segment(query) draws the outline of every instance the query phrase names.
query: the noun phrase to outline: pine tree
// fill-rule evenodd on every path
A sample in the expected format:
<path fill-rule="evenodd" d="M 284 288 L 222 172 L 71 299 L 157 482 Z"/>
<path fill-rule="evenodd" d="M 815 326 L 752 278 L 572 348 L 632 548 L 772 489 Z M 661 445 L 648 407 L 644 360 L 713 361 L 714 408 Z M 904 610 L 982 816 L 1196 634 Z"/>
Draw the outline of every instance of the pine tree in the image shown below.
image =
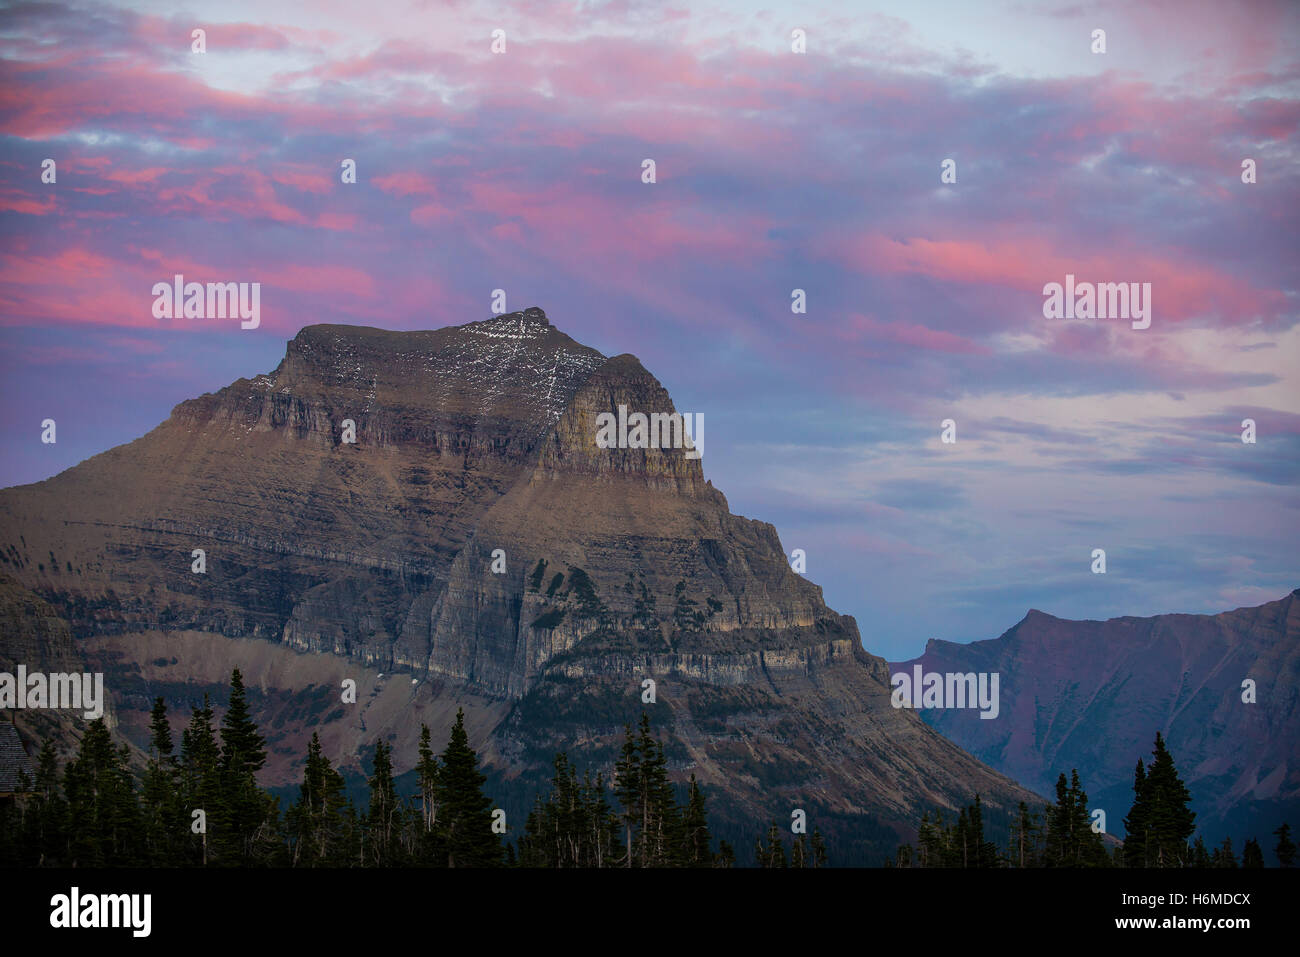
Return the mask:
<path fill-rule="evenodd" d="M 1071 840 L 1070 833 L 1074 812 L 1072 797 L 1065 774 L 1061 772 L 1056 785 L 1057 803 L 1048 811 L 1048 823 L 1046 839 L 1045 864 L 1049 867 L 1058 867 L 1069 866 L 1071 862 Z"/>
<path fill-rule="evenodd" d="M 439 824 L 439 783 L 441 768 L 432 748 L 430 731 L 427 725 L 422 724 L 418 750 L 418 760 L 415 768 L 419 790 L 419 805 L 416 837 L 412 851 L 418 861 L 445 865 L 447 852 Z"/>
<path fill-rule="evenodd" d="M 782 838 L 782 833 L 776 821 L 772 821 L 766 834 L 766 843 L 761 835 L 757 840 L 755 846 L 755 854 L 757 863 L 760 868 L 783 869 L 789 866 Z"/>
<path fill-rule="evenodd" d="M 587 839 L 590 849 L 590 866 L 603 867 L 613 863 L 616 855 L 618 822 L 605 796 L 606 786 L 603 776 L 599 773 L 593 783 L 584 773 L 585 805 L 585 818 L 588 831 Z"/>
<path fill-rule="evenodd" d="M 1166 747 L 1161 734 L 1157 731 L 1153 759 L 1148 767 L 1145 785 L 1148 793 L 1147 828 L 1148 836 L 1146 854 L 1151 867 L 1180 867 L 1185 865 L 1188 857 L 1188 842 L 1194 830 L 1195 813 L 1188 807 L 1192 796 L 1179 777 L 1172 756 Z"/>
<path fill-rule="evenodd" d="M 463 709 L 458 709 L 457 719 L 442 757 L 439 779 L 439 806 L 443 821 L 439 826 L 445 838 L 446 850 L 446 865 L 450 867 L 482 867 L 500 865 L 504 850 L 499 836 L 492 832 L 492 801 L 481 792 L 486 778 L 478 769 L 477 755 L 469 746 L 464 724 Z"/>
<path fill-rule="evenodd" d="M 635 803 L 638 832 L 637 853 L 640 867 L 668 866 L 674 863 L 672 852 L 679 846 L 680 824 L 662 745 L 652 734 L 648 714 L 643 712 L 641 718 L 636 746 L 638 757 Z"/>
<path fill-rule="evenodd" d="M 1192 848 L 1191 855 L 1190 866 L 1198 868 L 1207 868 L 1213 866 L 1213 861 L 1205 845 L 1202 837 L 1198 835 Z"/>
<path fill-rule="evenodd" d="M 931 823 L 928 810 L 923 812 L 918 833 L 918 846 L 919 866 L 923 868 L 942 866 L 942 860 L 940 828 Z"/>
<path fill-rule="evenodd" d="M 1013 824 L 1010 845 L 1008 851 L 1008 859 L 1015 867 L 1022 868 L 1038 866 L 1036 850 L 1039 828 L 1027 805 L 1023 801 L 1018 804 L 1017 816 Z"/>
<path fill-rule="evenodd" d="M 685 847 L 685 864 L 691 867 L 712 867 L 713 859 L 710 849 L 711 841 L 703 792 L 692 773 L 689 781 L 687 804 L 683 820 Z"/>
<path fill-rule="evenodd" d="M 426 831 L 431 831 L 437 823 L 437 785 L 440 769 L 437 758 L 432 751 L 430 730 L 427 725 L 422 724 L 418 752 L 418 761 L 416 766 L 417 778 L 420 791 L 422 825 Z"/>
<path fill-rule="evenodd" d="M 810 856 L 806 834 L 799 834 L 793 839 L 791 847 L 790 868 L 802 869 L 810 866 Z"/>
<path fill-rule="evenodd" d="M 585 805 L 581 798 L 575 772 L 564 753 L 555 755 L 552 798 L 544 807 L 544 823 L 542 837 L 550 866 L 565 867 L 580 867 L 583 856 L 583 838 L 585 830 Z"/>
<path fill-rule="evenodd" d="M 769 855 L 770 867 L 783 869 L 789 866 L 784 844 L 782 832 L 775 821 L 770 824 L 768 835 Z"/>
<path fill-rule="evenodd" d="M 286 813 L 286 829 L 289 846 L 289 863 L 294 867 L 340 866 L 353 859 L 352 837 L 356 829 L 355 811 L 345 796 L 345 781 L 323 754 L 318 735 L 315 731 L 309 744 L 299 799 Z"/>
<path fill-rule="evenodd" d="M 624 830 L 625 855 L 623 861 L 624 866 L 630 868 L 634 866 L 633 840 L 638 818 L 638 802 L 641 778 L 641 758 L 630 725 L 625 725 L 625 737 L 615 768 L 615 795 L 622 809 L 621 818 Z"/>
<path fill-rule="evenodd" d="M 366 863 L 370 866 L 385 867 L 400 863 L 398 842 L 401 820 L 401 807 L 397 796 L 392 773 L 391 749 L 380 739 L 375 746 L 372 776 L 369 780 L 370 794 L 369 810 L 367 818 L 367 831 L 369 856 Z"/>
<path fill-rule="evenodd" d="M 985 839 L 983 811 L 981 799 L 978 792 L 967 816 L 973 859 L 971 866 L 981 868 L 991 868 L 1000 866 L 1001 862 L 998 855 L 996 845 L 992 842 Z"/>
<path fill-rule="evenodd" d="M 826 845 L 824 840 L 818 829 L 815 828 L 811 837 L 811 866 L 815 868 L 822 868 L 826 867 L 828 858 Z"/>
<path fill-rule="evenodd" d="M 977 794 L 973 805 L 967 808 L 967 817 L 968 833 L 970 844 L 970 867 L 979 868 L 993 865 L 985 862 L 983 814 L 980 798 Z"/>
<path fill-rule="evenodd" d="M 689 796 L 686 809 L 678 806 L 668 771 L 663 745 L 651 732 L 649 715 L 643 712 L 636 736 L 630 726 L 625 726 L 625 739 L 615 767 L 615 795 L 621 808 L 621 819 L 624 831 L 624 855 L 621 862 L 626 867 L 681 866 L 694 858 L 684 816 L 690 812 Z"/>
<path fill-rule="evenodd" d="M 605 797 L 605 783 L 599 774 L 594 781 L 586 771 L 580 781 L 574 768 L 562 751 L 555 756 L 551 791 L 546 797 L 538 796 L 525 824 L 524 835 L 520 841 L 520 864 L 529 867 L 604 867 L 614 862 L 617 843 L 617 819 L 613 816 Z"/>
<path fill-rule="evenodd" d="M 266 760 L 265 743 L 250 715 L 241 673 L 237 667 L 231 673 L 229 705 L 222 723 L 221 735 L 222 745 L 221 760 L 223 769 L 243 775 L 252 775 L 262 768 Z"/>
<path fill-rule="evenodd" d="M 265 743 L 250 715 L 240 671 L 236 667 L 231 674 L 229 706 L 221 725 L 220 782 L 218 828 L 214 835 L 218 852 L 227 864 L 251 864 L 264 852 L 275 823 L 275 804 L 273 799 L 256 784 L 256 772 L 262 768 L 266 758 Z"/>
<path fill-rule="evenodd" d="M 1225 837 L 1224 841 L 1215 851 L 1212 858 L 1212 866 L 1218 868 L 1238 868 L 1238 863 L 1232 845 L 1230 837 Z"/>
<path fill-rule="evenodd" d="M 1241 863 L 1242 869 L 1255 869 L 1264 867 L 1264 862 L 1262 850 L 1257 840 L 1252 838 L 1245 842 L 1242 855 Z"/>
<path fill-rule="evenodd" d="M 165 764 L 172 756 L 174 747 L 164 699 L 160 696 L 155 698 L 152 710 L 150 727 L 151 735 L 151 762 L 156 765 Z"/>
<path fill-rule="evenodd" d="M 1183 867 L 1191 860 L 1193 852 L 1188 842 L 1194 830 L 1195 813 L 1190 808 L 1191 795 L 1181 780 L 1161 734 L 1157 731 L 1152 760 L 1144 770 L 1140 761 L 1135 777 L 1135 801 L 1126 819 L 1125 864 L 1129 867 Z"/>
<path fill-rule="evenodd" d="M 725 840 L 720 839 L 718 851 L 714 858 L 714 867 L 721 868 L 734 868 L 736 859 L 734 850 L 730 844 Z"/>
<path fill-rule="evenodd" d="M 1077 769 L 1072 769 L 1071 782 L 1072 815 L 1071 824 L 1071 831 L 1073 866 L 1087 867 L 1108 866 L 1110 863 L 1101 834 L 1093 830 L 1091 817 L 1088 806 L 1088 797 L 1078 778 Z"/>
<path fill-rule="evenodd" d="M 1047 830 L 1043 861 L 1045 867 L 1083 867 L 1108 866 L 1111 862 L 1100 834 L 1093 831 L 1088 806 L 1088 797 L 1078 777 L 1077 769 L 1072 769 L 1069 785 L 1063 773 L 1059 775 L 1057 785 L 1057 803 L 1047 811 Z"/>
<path fill-rule="evenodd" d="M 1133 789 L 1134 801 L 1128 814 L 1124 820 L 1126 835 L 1123 847 L 1125 867 L 1149 867 L 1147 852 L 1149 802 L 1146 790 L 1146 769 L 1140 757 L 1136 765 Z"/>
<path fill-rule="evenodd" d="M 1293 866 L 1296 848 L 1290 837 L 1289 823 L 1284 822 L 1273 833 L 1278 839 L 1275 849 L 1275 854 L 1279 862 L 1279 866 L 1283 868 L 1289 868 Z"/>
<path fill-rule="evenodd" d="M 651 857 L 654 867 L 679 866 L 685 863 L 686 845 L 681 809 L 676 803 L 674 790 L 667 772 L 667 763 L 662 742 L 655 740 L 652 746 L 654 760 L 648 766 L 650 773 L 648 781 L 654 832 Z M 650 732 L 648 718 L 643 714 L 646 732 Z"/>
<path fill-rule="evenodd" d="M 90 722 L 82 739 L 77 757 L 68 765 L 64 775 L 64 790 L 68 800 L 68 820 L 76 823 L 70 830 L 69 865 L 76 867 L 134 866 L 142 863 L 144 852 L 140 810 L 127 764 L 128 752 L 124 746 L 120 751 L 114 747 L 103 717 Z"/>
<path fill-rule="evenodd" d="M 150 725 L 151 733 L 150 754 L 145 776 L 142 801 L 145 818 L 146 837 L 151 863 L 157 866 L 170 866 L 178 863 L 184 841 L 185 825 L 183 811 L 179 803 L 179 771 L 173 751 L 173 742 L 164 699 L 158 696 L 154 701 Z"/>
<path fill-rule="evenodd" d="M 22 863 L 37 866 L 61 865 L 66 859 L 67 849 L 68 807 L 61 790 L 57 759 L 53 741 L 46 739 L 39 753 L 33 791 L 24 816 L 21 857 Z"/>
<path fill-rule="evenodd" d="M 220 754 L 212 724 L 213 712 L 207 695 L 205 694 L 202 708 L 193 708 L 189 725 L 182 734 L 182 749 L 180 773 L 182 814 L 187 824 L 188 857 L 195 862 L 206 866 L 210 856 L 209 831 L 222 826 Z M 195 817 L 194 812 L 203 810 L 206 828 L 198 834 L 193 833 Z"/>
<path fill-rule="evenodd" d="M 0 810 L 9 808 L 8 825 L 13 832 L 0 837 L 0 844 L 8 838 L 10 859 L 7 866 L 37 867 L 60 866 L 68 851 L 68 805 L 62 796 L 60 785 L 59 764 L 52 741 L 47 739 L 43 743 L 36 758 L 36 770 L 30 795 L 22 802 L 0 802 Z"/>

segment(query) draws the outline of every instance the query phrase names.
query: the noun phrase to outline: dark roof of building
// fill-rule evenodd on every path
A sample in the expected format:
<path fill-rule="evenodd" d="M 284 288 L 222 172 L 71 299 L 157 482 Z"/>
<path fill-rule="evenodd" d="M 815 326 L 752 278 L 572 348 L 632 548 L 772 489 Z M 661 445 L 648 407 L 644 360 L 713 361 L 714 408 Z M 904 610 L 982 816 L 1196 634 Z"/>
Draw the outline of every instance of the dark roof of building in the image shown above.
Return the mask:
<path fill-rule="evenodd" d="M 31 789 L 35 776 L 35 766 L 26 751 L 16 728 L 10 721 L 0 718 L 0 793 L 12 793 Z M 28 777 L 25 787 L 20 779 L 20 772 Z"/>

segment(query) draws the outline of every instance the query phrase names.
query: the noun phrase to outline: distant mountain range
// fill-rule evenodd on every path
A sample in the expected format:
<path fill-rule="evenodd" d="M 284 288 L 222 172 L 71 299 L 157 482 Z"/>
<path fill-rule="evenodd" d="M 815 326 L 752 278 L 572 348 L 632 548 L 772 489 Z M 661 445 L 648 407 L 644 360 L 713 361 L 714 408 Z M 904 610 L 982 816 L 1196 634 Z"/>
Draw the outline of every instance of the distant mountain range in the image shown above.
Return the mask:
<path fill-rule="evenodd" d="M 1106 809 L 1108 831 L 1122 835 L 1122 821 L 1131 806 L 1134 770 L 1138 758 L 1149 760 L 1155 732 L 1161 731 L 1193 796 L 1198 826 L 1210 845 L 1229 835 L 1237 847 L 1250 836 L 1271 847 L 1269 833 L 1284 819 L 1300 824 L 1300 592 L 1296 591 L 1277 601 L 1214 615 L 1169 614 L 1146 618 L 1124 617 L 1101 621 L 1068 621 L 1034 610 L 998 638 L 966 644 L 932 640 L 921 657 L 891 666 L 894 672 L 911 672 L 918 663 L 926 673 L 1000 673 L 1000 714 L 996 720 L 981 719 L 976 710 L 917 710 L 930 725 L 983 761 L 1041 793 L 1051 794 L 1058 774 L 1077 767 L 1093 807 Z M 1255 704 L 1243 702 L 1245 681 L 1254 682 Z"/>
<path fill-rule="evenodd" d="M 649 708 L 678 782 L 694 772 L 711 796 L 711 813 L 744 851 L 769 818 L 788 823 L 796 807 L 828 837 L 834 863 L 878 863 L 912 832 L 923 810 L 964 805 L 978 792 L 992 814 L 1038 797 L 949 742 L 912 712 L 891 707 L 888 665 L 863 649 L 856 623 L 826 607 L 819 588 L 792 571 L 772 525 L 736 516 L 685 448 L 600 448 L 595 441 L 602 412 L 674 413 L 667 391 L 631 354 L 607 358 L 558 331 L 539 308 L 423 333 L 320 324 L 300 330 L 276 370 L 179 404 L 157 429 L 46 481 L 0 491 L 0 608 L 9 618 L 0 665 L 54 666 L 73 657 L 106 675 L 114 722 L 142 745 L 152 695 L 192 704 L 209 690 L 220 700 L 232 666 L 240 667 L 271 753 L 262 783 L 296 784 L 309 736 L 318 730 L 327 755 L 355 777 L 377 737 L 390 741 L 399 772 L 413 765 L 421 721 L 443 736 L 458 705 L 465 708 L 472 742 L 492 768 L 491 791 L 517 826 L 561 748 L 580 766 L 609 771 L 625 724 Z M 343 679 L 357 680 L 358 704 L 340 702 Z M 22 713 L 29 735 L 52 731 Z"/>

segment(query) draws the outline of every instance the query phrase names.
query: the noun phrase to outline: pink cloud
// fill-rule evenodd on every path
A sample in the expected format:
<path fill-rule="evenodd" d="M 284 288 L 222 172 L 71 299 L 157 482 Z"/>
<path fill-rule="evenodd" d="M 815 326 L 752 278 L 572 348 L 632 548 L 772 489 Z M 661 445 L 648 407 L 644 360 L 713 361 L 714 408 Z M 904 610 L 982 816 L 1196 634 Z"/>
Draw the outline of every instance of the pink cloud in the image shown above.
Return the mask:
<path fill-rule="evenodd" d="M 371 181 L 382 191 L 398 196 L 417 195 L 437 196 L 437 189 L 432 179 L 417 172 L 404 171 L 376 177 Z"/>
<path fill-rule="evenodd" d="M 147 183 L 152 184 L 160 177 L 170 171 L 160 166 L 136 170 L 111 170 L 102 174 L 100 178 L 117 183 L 132 185 Z"/>
<path fill-rule="evenodd" d="M 10 211 L 28 215 L 46 215 L 54 212 L 58 206 L 52 193 L 34 198 L 29 194 L 10 188 L 2 188 L 0 192 L 0 211 Z"/>
<path fill-rule="evenodd" d="M 1285 308 L 1285 298 L 1278 292 L 1258 289 L 1220 269 L 1177 252 L 1157 253 L 1111 245 L 1103 249 L 1066 250 L 1051 236 L 1022 236 L 1007 230 L 1005 235 L 972 239 L 893 238 L 871 233 L 839 242 L 827 240 L 821 244 L 821 253 L 861 272 L 888 275 L 917 274 L 943 281 L 1010 287 L 1033 293 L 1040 305 L 1043 286 L 1051 282 L 1063 283 L 1066 274 L 1073 274 L 1078 282 L 1151 282 L 1155 317 L 1176 321 L 1215 314 L 1234 322 L 1247 322 L 1262 316 L 1273 318 Z"/>
<path fill-rule="evenodd" d="M 280 287 L 301 292 L 317 292 L 332 295 L 346 295 L 369 299 L 376 298 L 376 287 L 373 277 L 364 271 L 351 267 L 336 265 L 308 265 L 291 264 L 287 265 L 260 267 L 258 280 L 263 282 L 264 290 L 268 286 Z"/>
<path fill-rule="evenodd" d="M 992 350 L 974 341 L 958 335 L 929 327 L 904 321 L 883 321 L 855 313 L 850 316 L 847 321 L 837 326 L 832 334 L 841 342 L 850 343 L 885 341 L 929 351 L 973 355 L 991 355 Z"/>
<path fill-rule="evenodd" d="M 321 168 L 297 165 L 273 167 L 267 175 L 273 182 L 306 192 L 322 195 L 328 194 L 333 190 L 335 182 L 341 182 L 338 175 L 341 170 L 341 166 L 331 169 L 328 174 Z"/>
<path fill-rule="evenodd" d="M 768 257 L 774 250 L 766 235 L 772 224 L 759 214 L 737 213 L 727 217 L 697 211 L 689 196 L 655 199 L 647 191 L 645 204 L 617 200 L 574 187 L 555 188 L 542 193 L 522 189 L 511 184 L 481 178 L 467 184 L 474 212 L 523 226 L 520 232 L 541 254 L 569 256 L 575 249 L 588 259 L 601 262 L 605 271 L 610 265 L 635 267 L 644 260 L 665 260 L 675 257 L 707 256 L 717 261 L 756 261 Z"/>

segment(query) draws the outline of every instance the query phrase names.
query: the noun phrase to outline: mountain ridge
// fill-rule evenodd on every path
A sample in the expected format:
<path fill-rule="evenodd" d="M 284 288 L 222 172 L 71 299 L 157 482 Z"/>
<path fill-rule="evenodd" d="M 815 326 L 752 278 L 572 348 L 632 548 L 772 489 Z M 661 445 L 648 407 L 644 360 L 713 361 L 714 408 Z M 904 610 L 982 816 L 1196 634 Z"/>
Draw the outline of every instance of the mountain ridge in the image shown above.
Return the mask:
<path fill-rule="evenodd" d="M 1214 840 L 1229 835 L 1241 841 L 1247 828 L 1270 830 L 1300 808 L 1300 588 L 1273 601 L 1211 614 L 1167 614 L 1078 621 L 1031 613 L 996 638 L 965 644 L 932 640 L 920 656 L 893 666 L 942 672 L 1001 671 L 1004 721 L 979 722 L 958 711 L 921 711 L 924 720 L 973 754 L 1034 790 L 1046 791 L 1059 772 L 1077 767 L 1095 802 L 1110 809 L 1111 831 L 1118 831 L 1130 804 L 1133 769 L 1138 757 L 1148 758 L 1155 731 L 1162 732 L 1193 794 L 1200 824 Z M 1256 703 L 1243 702 L 1245 680 L 1254 682 Z"/>

